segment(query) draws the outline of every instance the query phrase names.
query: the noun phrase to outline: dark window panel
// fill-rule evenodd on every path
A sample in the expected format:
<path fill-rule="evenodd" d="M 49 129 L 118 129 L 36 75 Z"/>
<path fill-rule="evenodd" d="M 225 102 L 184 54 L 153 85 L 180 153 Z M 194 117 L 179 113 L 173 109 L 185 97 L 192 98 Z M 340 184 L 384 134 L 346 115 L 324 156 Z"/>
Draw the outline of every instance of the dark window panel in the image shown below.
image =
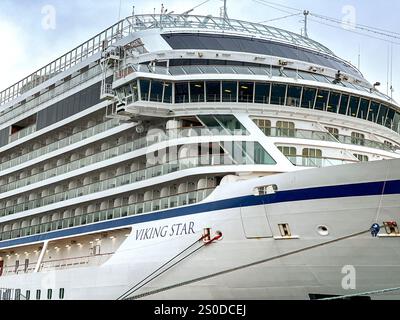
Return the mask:
<path fill-rule="evenodd" d="M 150 101 L 158 102 L 162 102 L 163 92 L 163 90 L 164 86 L 162 81 L 152 80 L 151 83 L 151 90 Z"/>
<path fill-rule="evenodd" d="M 222 94 L 223 102 L 237 102 L 237 82 L 229 81 L 223 81 L 222 84 Z"/>
<path fill-rule="evenodd" d="M 342 94 L 341 100 L 340 104 L 339 113 L 345 115 L 347 114 L 347 110 L 349 101 L 349 96 L 347 95 Z"/>
<path fill-rule="evenodd" d="M 386 118 L 388 112 L 388 108 L 385 105 L 381 104 L 380 109 L 378 116 L 377 123 L 384 126 Z"/>
<path fill-rule="evenodd" d="M 379 112 L 380 104 L 378 102 L 372 101 L 371 102 L 369 110 L 368 119 L 368 120 L 373 122 L 377 122 L 377 120 Z"/>
<path fill-rule="evenodd" d="M 271 93 L 271 99 L 270 103 L 276 105 L 284 105 L 285 101 L 286 91 L 286 87 L 288 86 L 281 84 L 272 84 Z"/>
<path fill-rule="evenodd" d="M 149 93 L 150 85 L 150 81 L 146 79 L 142 79 L 138 82 L 140 82 L 141 98 L 141 100 L 146 101 L 150 100 L 149 99 Z"/>
<path fill-rule="evenodd" d="M 269 83 L 256 83 L 255 86 L 255 103 L 260 103 L 267 104 L 269 103 L 270 85 Z"/>
<path fill-rule="evenodd" d="M 173 49 L 202 49 L 247 52 L 275 56 L 283 58 L 294 59 L 312 63 L 328 67 L 357 76 L 361 76 L 355 68 L 333 57 L 319 53 L 303 48 L 296 47 L 290 44 L 278 43 L 262 39 L 258 39 L 235 36 L 225 35 L 199 34 L 179 33 L 174 34 L 163 34 L 162 36 Z"/>
<path fill-rule="evenodd" d="M 209 102 L 220 102 L 221 100 L 221 82 L 219 81 L 207 81 L 206 84 L 206 101 Z"/>
<path fill-rule="evenodd" d="M 369 106 L 370 101 L 366 99 L 361 99 L 360 106 L 359 108 L 357 117 L 361 119 L 367 119 L 368 112 Z"/>
<path fill-rule="evenodd" d="M 339 108 L 340 97 L 340 93 L 335 92 L 331 92 L 330 95 L 328 104 L 327 109 L 328 112 L 337 113 L 337 112 Z"/>
<path fill-rule="evenodd" d="M 393 109 L 389 109 L 388 112 L 386 120 L 384 125 L 389 128 L 394 128 L 394 123 L 395 111 Z"/>
<path fill-rule="evenodd" d="M 184 83 L 175 83 L 175 103 L 184 103 L 189 102 L 189 94 L 188 83 L 186 82 L 182 82 Z"/>
<path fill-rule="evenodd" d="M 164 93 L 163 102 L 166 103 L 172 103 L 172 88 L 173 84 L 168 82 L 165 82 L 163 83 L 164 87 Z"/>
<path fill-rule="evenodd" d="M 204 102 L 204 82 L 191 82 L 190 85 L 190 99 L 192 103 L 195 103 Z"/>
<path fill-rule="evenodd" d="M 302 108 L 313 108 L 314 103 L 317 90 L 312 88 L 304 88 L 303 93 L 303 95 L 301 105 Z"/>
<path fill-rule="evenodd" d="M 252 82 L 239 82 L 239 102 L 252 103 L 253 103 L 253 97 L 254 83 Z"/>
<path fill-rule="evenodd" d="M 356 118 L 359 105 L 360 99 L 359 97 L 351 96 L 347 115 L 354 117 Z"/>
<path fill-rule="evenodd" d="M 300 106 L 300 102 L 302 90 L 302 87 L 297 86 L 293 86 L 289 85 L 288 88 L 287 92 L 287 96 L 286 105 L 291 106 L 299 107 Z"/>
<path fill-rule="evenodd" d="M 315 107 L 316 110 L 326 110 L 327 102 L 328 104 L 329 91 L 319 89 L 317 95 L 317 97 Z"/>

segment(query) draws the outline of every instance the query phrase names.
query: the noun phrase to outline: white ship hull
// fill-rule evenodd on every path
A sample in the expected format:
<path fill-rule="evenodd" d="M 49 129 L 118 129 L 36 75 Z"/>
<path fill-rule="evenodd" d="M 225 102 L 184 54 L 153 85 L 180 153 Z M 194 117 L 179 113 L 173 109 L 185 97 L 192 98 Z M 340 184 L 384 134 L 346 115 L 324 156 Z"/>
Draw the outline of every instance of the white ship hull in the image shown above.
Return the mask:
<path fill-rule="evenodd" d="M 124 297 L 159 299 L 310 299 L 310 294 L 333 295 L 343 295 L 397 287 L 400 283 L 400 249 L 398 245 L 399 237 L 386 235 L 383 227 L 377 237 L 372 237 L 368 230 L 374 222 L 398 220 L 400 212 L 400 160 L 393 160 L 309 170 L 238 182 L 220 187 L 209 197 L 211 211 L 197 213 L 189 208 L 203 205 L 199 204 L 175 210 L 175 217 L 132 224 L 132 232 L 109 260 L 100 266 L 5 276 L 0 278 L 0 288 L 19 288 L 23 291 L 41 289 L 65 287 L 65 299 L 116 299 L 136 284 L 146 285 Z M 142 281 L 164 264 L 187 248 L 202 236 L 204 228 L 211 228 L 211 236 L 217 231 L 222 231 L 222 238 L 202 247 L 202 240 L 154 274 L 154 279 L 147 283 Z M 263 196 L 264 205 L 249 205 L 256 197 L 251 194 L 255 186 L 275 184 L 279 187 L 276 194 Z M 345 290 L 342 285 L 344 277 L 343 266 L 354 266 L 356 274 L 354 289 Z M 287 223 L 291 230 L 291 237 L 282 238 L 278 228 L 279 223 Z M 400 291 L 373 296 L 372 298 L 399 298 Z M 164 270 L 198 247 L 201 248 L 166 271 Z M 327 227 L 329 234 L 325 236 L 319 234 L 317 228 L 322 225 Z M 220 210 L 214 205 L 218 202 L 231 207 Z M 152 227 L 161 231 L 156 233 Z"/>

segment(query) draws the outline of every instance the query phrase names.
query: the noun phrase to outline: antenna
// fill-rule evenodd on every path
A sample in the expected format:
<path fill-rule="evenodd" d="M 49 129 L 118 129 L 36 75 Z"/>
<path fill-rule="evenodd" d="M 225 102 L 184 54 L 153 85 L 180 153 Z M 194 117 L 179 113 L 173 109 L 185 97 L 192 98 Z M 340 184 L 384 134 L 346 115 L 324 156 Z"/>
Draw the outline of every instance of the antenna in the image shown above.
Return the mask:
<path fill-rule="evenodd" d="M 221 0 L 225 2 L 224 3 L 223 7 L 220 8 L 220 17 L 224 19 L 225 20 L 229 19 L 228 18 L 227 9 L 227 0 Z"/>
<path fill-rule="evenodd" d="M 358 50 L 358 70 L 360 70 L 361 58 L 361 47 L 359 43 Z"/>
<path fill-rule="evenodd" d="M 308 15 L 311 13 L 307 10 L 303 10 L 305 11 L 303 13 L 305 17 L 304 22 L 304 35 L 307 39 L 308 37 L 308 28 L 307 30 L 308 24 Z"/>

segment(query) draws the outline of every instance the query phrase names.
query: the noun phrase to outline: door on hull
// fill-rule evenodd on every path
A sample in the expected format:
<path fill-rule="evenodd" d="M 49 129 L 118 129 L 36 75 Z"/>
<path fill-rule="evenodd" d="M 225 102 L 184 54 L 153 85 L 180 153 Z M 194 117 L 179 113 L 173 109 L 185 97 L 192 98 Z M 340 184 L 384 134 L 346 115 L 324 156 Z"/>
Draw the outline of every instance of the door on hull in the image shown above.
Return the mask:
<path fill-rule="evenodd" d="M 240 208 L 241 212 L 241 217 L 243 228 L 246 238 L 268 238 L 273 237 L 272 231 L 269 224 L 265 207 L 263 204 L 258 206 L 253 206 L 247 207 L 243 206 Z"/>

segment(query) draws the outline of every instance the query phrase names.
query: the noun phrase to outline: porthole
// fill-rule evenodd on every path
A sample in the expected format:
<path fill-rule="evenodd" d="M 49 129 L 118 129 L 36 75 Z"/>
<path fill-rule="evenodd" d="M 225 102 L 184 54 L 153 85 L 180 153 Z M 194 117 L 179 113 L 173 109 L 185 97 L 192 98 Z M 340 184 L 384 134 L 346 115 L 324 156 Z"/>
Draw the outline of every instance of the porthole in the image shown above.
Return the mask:
<path fill-rule="evenodd" d="M 327 226 L 323 225 L 321 225 L 317 227 L 317 231 L 321 236 L 325 236 L 329 235 L 329 231 Z"/>

